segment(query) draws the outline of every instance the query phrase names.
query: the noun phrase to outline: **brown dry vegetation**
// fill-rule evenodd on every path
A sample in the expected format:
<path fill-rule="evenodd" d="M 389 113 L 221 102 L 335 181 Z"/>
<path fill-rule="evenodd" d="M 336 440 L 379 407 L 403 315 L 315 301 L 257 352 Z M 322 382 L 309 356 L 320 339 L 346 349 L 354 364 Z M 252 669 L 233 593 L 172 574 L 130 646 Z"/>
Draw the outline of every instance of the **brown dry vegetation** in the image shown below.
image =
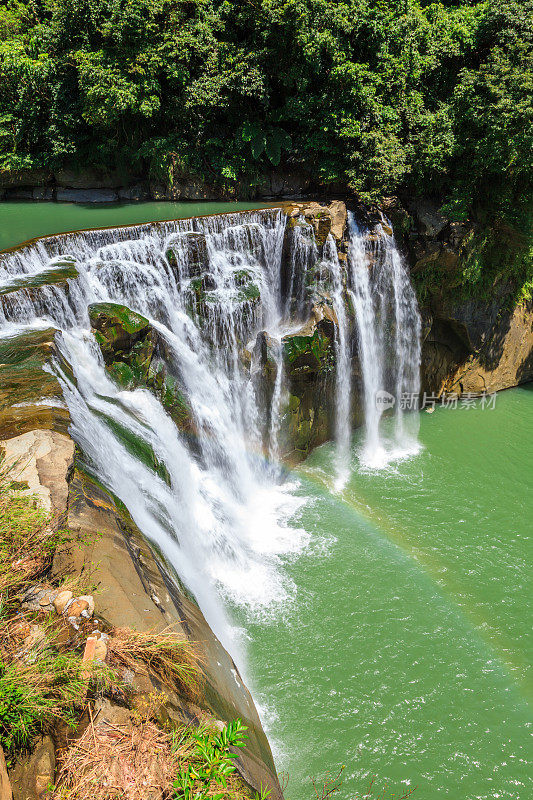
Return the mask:
<path fill-rule="evenodd" d="M 179 635 L 173 627 L 169 627 L 160 632 L 151 631 L 140 632 L 127 628 L 115 628 L 109 641 L 109 663 L 114 666 L 130 669 L 138 674 L 150 674 L 164 685 L 171 686 L 175 685 L 180 693 L 191 699 L 197 699 L 200 691 L 200 666 L 198 653 L 193 643 Z"/>

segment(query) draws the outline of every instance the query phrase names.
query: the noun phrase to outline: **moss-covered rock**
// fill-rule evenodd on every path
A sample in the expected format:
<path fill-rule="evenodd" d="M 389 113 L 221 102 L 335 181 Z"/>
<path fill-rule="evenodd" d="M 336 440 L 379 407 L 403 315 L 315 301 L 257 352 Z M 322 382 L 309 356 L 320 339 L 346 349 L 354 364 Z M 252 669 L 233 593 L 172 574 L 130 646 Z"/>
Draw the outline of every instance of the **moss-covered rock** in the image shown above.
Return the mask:
<path fill-rule="evenodd" d="M 78 272 L 76 268 L 74 259 L 65 258 L 57 260 L 47 268 L 36 273 L 15 275 L 0 285 L 0 296 L 5 296 L 21 290 L 25 290 L 31 292 L 45 286 L 58 285 L 63 285 L 70 279 L 74 279 L 78 277 Z"/>
<path fill-rule="evenodd" d="M 153 347 L 152 329 L 149 322 L 146 318 L 123 305 L 111 303 L 97 303 L 89 306 L 89 317 L 95 337 L 101 348 L 106 364 L 116 360 L 118 353 L 126 353 L 129 359 L 134 346 L 139 342 L 143 342 L 145 346 L 144 361 L 149 360 L 151 352 L 148 340 Z"/>
<path fill-rule="evenodd" d="M 194 426 L 191 413 L 177 376 L 173 374 L 166 357 L 166 346 L 157 332 L 146 318 L 124 306 L 110 303 L 101 303 L 89 306 L 89 312 L 95 338 L 100 345 L 108 373 L 122 387 L 129 390 L 141 387 L 151 390 L 171 416 L 180 429 L 187 432 L 194 432 Z"/>

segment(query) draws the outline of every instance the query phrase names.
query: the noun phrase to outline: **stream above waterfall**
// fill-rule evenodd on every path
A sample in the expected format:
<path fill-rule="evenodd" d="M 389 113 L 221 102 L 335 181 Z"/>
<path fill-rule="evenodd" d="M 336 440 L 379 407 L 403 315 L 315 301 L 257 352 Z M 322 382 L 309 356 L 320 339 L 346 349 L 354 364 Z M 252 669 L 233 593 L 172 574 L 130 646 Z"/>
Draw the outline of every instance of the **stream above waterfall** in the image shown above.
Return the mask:
<path fill-rule="evenodd" d="M 531 557 L 533 417 L 533 384 L 498 394 L 494 408 L 441 408 L 420 414 L 420 453 L 385 470 L 371 472 L 359 465 L 366 444 L 363 430 L 353 436 L 351 474 L 341 494 L 330 491 L 335 453 L 331 443 L 316 450 L 299 470 L 298 495 L 306 500 L 292 522 L 312 535 L 305 553 L 285 559 L 284 570 L 297 587 L 296 599 L 280 615 L 248 621 L 236 609 L 235 618 L 245 628 L 252 688 L 263 710 L 279 770 L 289 772 L 288 797 L 303 800 L 312 795 L 311 779 L 347 765 L 339 798 L 362 797 L 373 778 L 377 798 L 387 783 L 390 794 L 419 786 L 413 797 L 423 800 L 525 799 L 531 796 L 532 772 L 529 764 L 533 697 L 531 618 L 532 614 Z M 393 428 L 393 417 L 383 421 Z"/>
<path fill-rule="evenodd" d="M 2 201 L 0 205 L 0 251 L 17 246 L 30 239 L 71 231 L 100 227 L 109 227 L 192 217 L 199 215 L 235 212 L 251 209 L 264 208 L 269 203 L 225 202 L 173 202 L 169 201 L 161 202 L 152 201 L 146 202 L 106 204 L 85 204 L 18 201 Z"/>

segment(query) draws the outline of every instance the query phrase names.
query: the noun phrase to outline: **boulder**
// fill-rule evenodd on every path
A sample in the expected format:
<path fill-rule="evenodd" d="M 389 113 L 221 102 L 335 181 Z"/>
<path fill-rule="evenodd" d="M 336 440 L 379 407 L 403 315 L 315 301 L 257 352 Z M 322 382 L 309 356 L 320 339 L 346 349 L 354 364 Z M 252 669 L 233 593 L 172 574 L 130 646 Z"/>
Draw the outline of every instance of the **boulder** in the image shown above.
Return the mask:
<path fill-rule="evenodd" d="M 73 596 L 73 592 L 69 590 L 63 590 L 58 593 L 54 599 L 53 604 L 57 614 L 63 614 L 64 611 L 67 605 Z"/>
<path fill-rule="evenodd" d="M 179 280 L 182 276 L 178 265 L 183 265 L 185 269 L 186 273 L 189 277 L 198 277 L 208 269 L 209 264 L 206 238 L 204 233 L 192 231 L 181 232 L 173 236 L 166 251 L 166 255 L 169 265 Z"/>
<path fill-rule="evenodd" d="M 112 303 L 99 303 L 90 305 L 88 309 L 90 321 L 97 341 L 100 346 L 106 363 L 111 363 L 121 351 L 130 352 L 135 345 L 142 340 L 146 341 L 146 351 L 142 360 L 149 362 L 153 348 L 152 328 L 148 320 L 125 306 Z"/>
<path fill-rule="evenodd" d="M 347 217 L 347 211 L 346 204 L 342 201 L 333 201 L 324 204 L 313 201 L 306 203 L 291 203 L 283 204 L 282 208 L 294 224 L 298 215 L 302 216 L 313 228 L 317 247 L 323 247 L 327 237 L 331 233 L 339 249 L 343 246 L 346 231 Z"/>
<path fill-rule="evenodd" d="M 33 430 L 0 443 L 3 454 L 3 465 L 7 470 L 12 466 L 16 466 L 17 479 L 29 487 L 19 493 L 26 494 L 37 499 L 44 509 L 60 517 L 65 511 L 67 499 L 67 490 L 66 475 L 71 462 L 74 450 L 74 444 L 70 438 L 53 431 L 43 430 Z M 35 596 L 41 592 L 52 591 L 39 586 L 35 590 Z"/>
<path fill-rule="evenodd" d="M 180 429 L 187 432 L 195 432 L 192 416 L 178 377 L 174 375 L 170 367 L 166 344 L 145 317 L 132 311 L 125 306 L 109 303 L 99 303 L 89 306 L 89 315 L 95 337 L 101 348 L 107 370 L 115 381 L 125 388 L 130 389 L 143 386 L 151 390 L 160 400 Z M 140 443 L 136 451 L 136 455 L 152 466 L 158 468 L 153 453 L 142 452 Z M 120 429 L 117 423 L 115 432 L 119 435 L 127 433 Z"/>

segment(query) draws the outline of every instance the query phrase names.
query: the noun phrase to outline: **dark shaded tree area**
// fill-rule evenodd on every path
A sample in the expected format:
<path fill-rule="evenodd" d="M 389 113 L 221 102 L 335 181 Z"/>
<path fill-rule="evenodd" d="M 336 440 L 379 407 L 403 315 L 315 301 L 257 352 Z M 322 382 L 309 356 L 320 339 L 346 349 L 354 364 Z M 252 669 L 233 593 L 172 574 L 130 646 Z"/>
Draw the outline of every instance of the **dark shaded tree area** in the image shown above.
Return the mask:
<path fill-rule="evenodd" d="M 133 165 L 153 175 L 193 174 L 232 193 L 240 183 L 257 181 L 272 165 L 306 171 L 322 183 L 348 186 L 369 200 L 394 192 L 436 194 L 459 219 L 478 205 L 509 218 L 525 214 L 532 163 L 532 77 L 531 66 L 533 2 L 448 0 L 437 4 L 414 0 L 8 0 L 0 3 L 0 171 L 15 171 L 23 168 Z"/>

